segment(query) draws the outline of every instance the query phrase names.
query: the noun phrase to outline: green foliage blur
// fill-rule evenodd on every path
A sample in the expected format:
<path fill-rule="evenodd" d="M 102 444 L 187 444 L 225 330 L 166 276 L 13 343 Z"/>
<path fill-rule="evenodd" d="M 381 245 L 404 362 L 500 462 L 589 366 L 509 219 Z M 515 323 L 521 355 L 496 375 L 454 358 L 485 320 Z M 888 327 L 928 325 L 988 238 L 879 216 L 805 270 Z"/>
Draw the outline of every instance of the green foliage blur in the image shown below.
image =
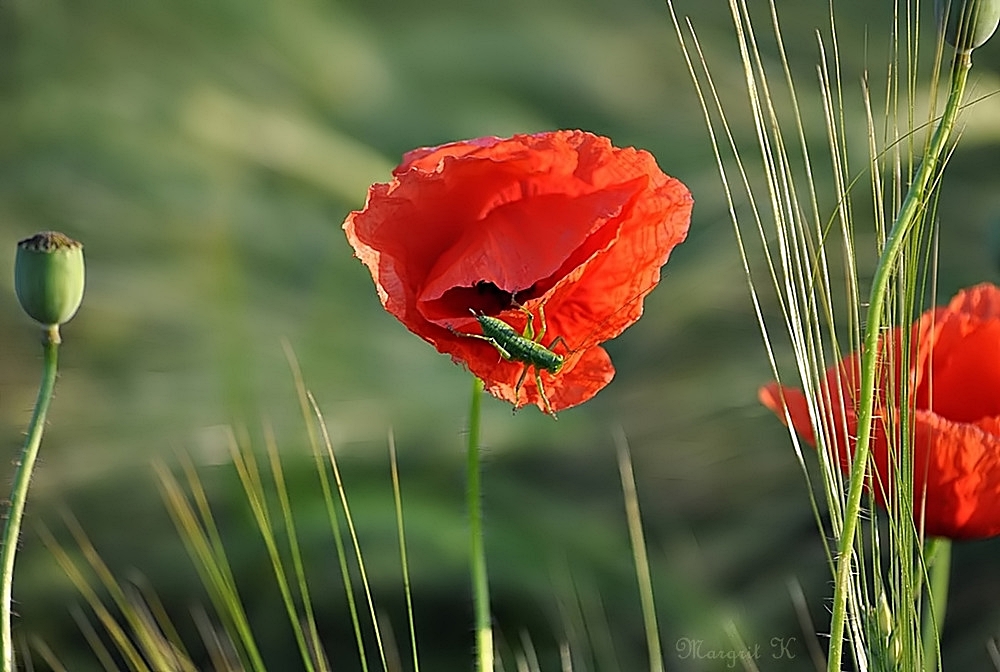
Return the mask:
<path fill-rule="evenodd" d="M 664 171 L 686 182 L 697 200 L 689 240 L 676 250 L 639 323 L 608 347 L 619 371 L 615 382 L 588 405 L 561 414 L 557 424 L 530 408 L 511 418 L 509 406 L 489 399 L 484 423 L 487 544 L 498 628 L 513 642 L 527 628 L 551 670 L 558 640 L 589 641 L 594 656 L 576 669 L 643 669 L 638 601 L 612 439 L 621 427 L 634 453 L 668 670 L 723 669 L 690 653 L 689 642 L 705 640 L 702 651 L 733 650 L 721 627 L 732 618 L 751 647 L 760 644 L 762 669 L 809 669 L 807 641 L 825 628 L 829 577 L 801 475 L 784 430 L 756 401 L 756 388 L 770 377 L 701 113 L 664 4 L 655 0 L 512 0 L 508 2 L 313 0 L 76 0 L 5 0 L 0 10 L 0 440 L 11 460 L 19 448 L 36 391 L 40 359 L 37 331 L 16 305 L 11 272 L 16 240 L 53 228 L 85 243 L 88 277 L 83 307 L 63 331 L 60 378 L 31 493 L 15 588 L 20 633 L 39 635 L 76 670 L 98 669 L 69 612 L 81 601 L 31 529 L 45 523 L 64 539 L 63 510 L 72 511 L 113 570 L 151 585 L 182 624 L 204 598 L 156 489 L 150 461 L 190 454 L 210 485 L 267 659 L 287 660 L 293 644 L 226 454 L 223 426 L 233 425 L 260 449 L 267 427 L 279 438 L 306 522 L 315 512 L 305 431 L 282 341 L 294 349 L 341 455 L 380 605 L 405 651 L 405 625 L 386 448 L 390 428 L 399 446 L 420 648 L 428 669 L 466 669 L 471 661 L 471 609 L 465 556 L 462 454 L 470 377 L 382 312 L 370 278 L 345 241 L 339 224 L 408 149 L 469 137 L 579 127 L 653 152 Z M 993 97 L 968 113 L 963 141 L 951 162 L 941 201 L 940 295 L 999 275 L 1000 248 L 1000 103 Z M 944 656 L 959 669 L 985 669 L 987 639 L 1000 636 L 993 541 L 958 545 Z M 885 79 L 891 8 L 860 0 L 835 3 L 845 92 L 859 101 L 862 76 Z M 742 104 L 727 4 L 721 0 L 677 0 L 678 13 L 691 16 L 723 92 Z M 329 649 L 338 669 L 357 669 L 332 550 L 305 542 Z M 829 34 L 828 3 L 778 1 L 787 49 L 801 81 L 815 82 L 816 30 Z M 1000 48 L 992 43 L 975 53 L 974 90 L 981 96 L 1000 89 Z M 802 626 L 787 584 L 800 581 L 816 626 Z M 816 110 L 815 142 L 825 141 L 816 88 L 801 87 L 804 108 Z M 751 145 L 753 129 L 747 117 L 731 119 L 739 142 Z M 925 53 L 932 58 L 934 36 L 927 7 Z M 771 659 L 773 641 L 791 642 L 787 655 Z M 776 317 L 774 300 L 765 294 L 764 310 Z"/>

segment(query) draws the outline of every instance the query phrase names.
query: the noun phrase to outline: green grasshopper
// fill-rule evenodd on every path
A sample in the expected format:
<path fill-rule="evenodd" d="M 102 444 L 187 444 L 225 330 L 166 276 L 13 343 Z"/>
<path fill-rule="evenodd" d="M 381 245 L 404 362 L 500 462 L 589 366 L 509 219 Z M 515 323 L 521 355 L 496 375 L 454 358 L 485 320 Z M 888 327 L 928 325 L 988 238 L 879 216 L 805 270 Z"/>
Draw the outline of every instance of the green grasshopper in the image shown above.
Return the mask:
<path fill-rule="evenodd" d="M 516 307 L 526 314 L 527 320 L 524 331 L 520 334 L 503 320 L 469 309 L 480 325 L 483 334 L 464 333 L 451 329 L 456 335 L 482 340 L 491 344 L 505 360 L 519 362 L 524 365 L 514 391 L 517 398 L 530 369 L 534 368 L 535 382 L 547 414 L 556 417 L 544 389 L 541 377 L 542 370 L 554 375 L 562 369 L 565 357 L 554 352 L 554 348 L 560 343 L 569 348 L 562 336 L 558 336 L 546 347 L 542 342 L 547 327 L 544 314 L 544 305 L 539 305 L 540 330 L 535 334 L 532 312 L 525 307 L 515 303 Z"/>
<path fill-rule="evenodd" d="M 561 371 L 567 358 L 576 352 L 561 335 L 554 338 L 547 346 L 542 343 L 547 329 L 543 302 L 538 305 L 538 317 L 542 325 L 536 334 L 534 326 L 534 317 L 530 310 L 516 301 L 515 295 L 502 292 L 489 282 L 481 281 L 474 286 L 480 294 L 494 293 L 501 299 L 500 306 L 512 305 L 525 313 L 527 319 L 524 330 L 520 333 L 501 319 L 470 308 L 470 312 L 480 325 L 482 334 L 460 332 L 449 326 L 454 335 L 482 340 L 492 345 L 504 360 L 522 363 L 523 367 L 514 390 L 516 400 L 529 372 L 533 367 L 536 386 L 544 405 L 546 414 L 556 418 L 541 378 L 542 371 L 555 375 Z M 655 280 L 651 285 L 636 293 L 592 330 L 582 342 L 587 342 L 591 336 L 613 316 L 647 294 L 656 284 Z M 568 351 L 562 355 L 555 352 L 555 347 L 561 343 Z M 525 291 L 535 290 L 533 286 Z"/>

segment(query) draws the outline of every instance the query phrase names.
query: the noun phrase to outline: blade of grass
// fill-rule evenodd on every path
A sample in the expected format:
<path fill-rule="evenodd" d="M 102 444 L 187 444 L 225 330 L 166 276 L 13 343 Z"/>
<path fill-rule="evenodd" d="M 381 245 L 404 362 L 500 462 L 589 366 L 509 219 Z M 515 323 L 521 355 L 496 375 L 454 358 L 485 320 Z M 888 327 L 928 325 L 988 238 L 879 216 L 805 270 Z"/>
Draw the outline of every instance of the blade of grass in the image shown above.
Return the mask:
<path fill-rule="evenodd" d="M 98 577 L 105 590 L 110 595 L 112 602 L 122 615 L 132 634 L 136 638 L 138 647 L 152 668 L 158 670 L 169 670 L 180 669 L 176 663 L 176 658 L 164 644 L 162 636 L 158 629 L 150 627 L 149 621 L 143 618 L 141 605 L 127 595 L 126 590 L 103 560 L 76 519 L 67 512 L 63 517 L 76 543 L 90 567 Z"/>
<path fill-rule="evenodd" d="M 338 463 L 324 418 L 318 404 L 312 394 L 307 392 L 307 397 L 321 433 L 323 443 L 330 466 L 333 472 L 341 507 L 348 529 L 354 552 L 354 556 L 360 575 L 367 603 L 369 615 L 373 627 L 382 668 L 387 669 L 386 654 L 376 615 L 373 596 L 364 563 L 356 530 L 350 510 Z"/>
<path fill-rule="evenodd" d="M 71 607 L 71 615 L 81 633 L 102 666 L 107 672 L 118 672 L 119 669 L 110 652 L 101 639 L 93 625 L 83 612 L 76 604 Z"/>
<path fill-rule="evenodd" d="M 694 58 L 673 8 L 672 0 L 667 1 L 677 36 L 708 127 L 709 135 L 735 234 L 755 316 L 762 334 L 767 358 L 776 379 L 780 382 L 777 360 L 752 274 L 746 246 L 740 226 L 735 203 L 735 196 L 729 180 L 722 153 L 722 143 L 713 120 L 712 111 L 719 115 L 719 127 L 734 161 L 739 180 L 747 196 L 759 239 L 765 251 L 764 258 L 773 280 L 777 286 L 777 275 L 760 211 L 757 206 L 747 169 L 743 162 L 717 90 L 693 28 L 688 21 L 686 26 L 705 79 L 704 89 L 694 66 Z M 810 504 L 818 527 L 823 529 L 823 515 L 816 500 L 800 442 L 796 434 L 791 434 L 790 439 L 801 470 L 807 481 Z M 795 306 L 784 303 L 779 295 L 779 304 L 788 325 L 798 325 L 804 322 L 790 312 Z M 796 328 L 789 332 L 796 343 L 804 343 L 806 339 Z M 823 540 L 827 558 L 833 557 L 824 535 Z M 831 511 L 837 511 L 836 501 L 827 501 Z M 710 96 L 713 102 L 712 108 L 707 104 Z M 826 460 L 825 455 L 820 451 L 820 460 Z M 830 472 L 829 468 L 824 468 L 824 473 Z"/>
<path fill-rule="evenodd" d="M 241 663 L 231 639 L 223 633 L 220 637 L 219 628 L 211 622 L 208 615 L 204 609 L 197 605 L 192 610 L 192 619 L 203 641 L 212 664 L 212 668 L 218 672 L 241 672 L 245 669 Z"/>
<path fill-rule="evenodd" d="M 394 434 L 391 430 L 388 437 L 392 483 L 398 536 L 405 597 L 411 650 L 411 660 L 414 672 L 419 672 L 419 658 L 417 650 L 417 645 L 410 578 L 405 539 L 400 481 L 399 477 Z"/>
<path fill-rule="evenodd" d="M 327 472 L 327 464 L 316 427 L 311 398 L 306 388 L 300 367 L 290 343 L 283 339 L 282 344 L 293 378 L 302 416 L 306 426 L 310 448 L 314 459 L 329 523 L 333 535 L 338 562 L 344 587 L 362 672 L 368 672 L 367 655 L 359 615 L 353 589 L 353 584 L 336 506 L 336 502 Z"/>
<path fill-rule="evenodd" d="M 306 633 L 300 626 L 298 608 L 287 577 L 287 573 L 269 511 L 268 500 L 257 464 L 250 447 L 242 448 L 231 441 L 230 455 L 238 475 L 257 527 L 265 546 L 274 577 L 305 668 L 309 672 L 315 672 L 313 661 L 319 657 L 309 649 Z M 265 425 L 265 443 L 271 471 L 271 479 L 276 487 L 289 548 L 292 555 L 293 570 L 308 625 L 308 631 L 314 641 L 318 640 L 312 613 L 312 608 L 291 510 L 273 431 Z"/>
<path fill-rule="evenodd" d="M 615 433 L 615 439 L 622 485 L 625 499 L 627 518 L 634 563 L 639 584 L 639 590 L 646 636 L 646 642 L 650 663 L 650 672 L 663 672 L 663 659 L 656 614 L 653 590 L 633 470 L 626 437 L 619 427 Z"/>
<path fill-rule="evenodd" d="M 203 488 L 189 460 L 182 456 L 181 463 L 186 475 L 191 501 L 187 497 L 178 481 L 162 462 L 155 463 L 154 468 L 158 475 L 158 482 L 169 512 L 205 586 L 218 616 L 222 619 L 225 632 L 229 634 L 237 656 L 243 666 L 258 672 L 264 672 L 266 668 L 257 646 L 223 545 Z M 231 442 L 236 439 L 230 434 Z"/>
<path fill-rule="evenodd" d="M 561 633 L 560 640 L 568 652 L 571 660 L 580 672 L 587 672 L 589 665 L 593 664 L 593 653 L 587 631 L 587 626 L 577 586 L 578 582 L 568 561 L 564 560 L 551 570 L 552 583 L 560 597 L 557 603 Z"/>
<path fill-rule="evenodd" d="M 153 627 L 164 636 L 173 648 L 179 652 L 184 659 L 190 660 L 190 656 L 187 651 L 180 636 L 159 597 L 142 575 L 131 576 L 130 583 L 139 595 L 133 602 L 140 602 L 146 606 L 153 621 Z"/>
<path fill-rule="evenodd" d="M 581 582 L 573 581 L 587 634 L 587 639 L 595 664 L 595 669 L 605 672 L 621 672 L 615 649 L 615 645 L 607 615 L 601 596 L 594 586 L 587 584 L 581 587 Z M 587 593 L 583 594 L 584 589 Z"/>
<path fill-rule="evenodd" d="M 526 630 L 521 630 L 520 635 L 521 647 L 522 655 L 518 667 L 518 672 L 540 672 L 541 669 L 540 664 L 534 644 L 529 634 Z"/>
<path fill-rule="evenodd" d="M 35 637 L 31 637 L 31 647 L 41 656 L 43 661 L 48 665 L 52 672 L 69 672 L 48 645 L 42 639 Z"/>
<path fill-rule="evenodd" d="M 190 661 L 183 648 L 176 646 L 165 633 L 160 621 L 144 598 L 142 593 L 132 584 L 124 584 L 122 588 L 128 600 L 128 611 L 133 630 L 137 633 L 137 638 L 147 658 L 157 661 L 157 670 L 164 672 L 198 672 L 196 666 Z"/>
<path fill-rule="evenodd" d="M 807 603 L 801 585 L 797 579 L 788 579 L 787 584 L 806 647 L 815 670 L 821 672 L 826 669 L 825 655 L 817 635 L 817 630 L 808 609 Z"/>
<path fill-rule="evenodd" d="M 836 599 L 841 609 L 833 618 L 831 648 L 840 648 L 846 626 L 858 666 L 866 665 L 865 624 L 870 585 L 878 578 L 885 553 L 896 602 L 905 605 L 918 593 L 908 581 L 914 553 L 920 539 L 912 524 L 912 491 L 908 436 L 892 447 L 898 468 L 892 484 L 874 483 L 875 487 L 892 489 L 889 523 L 892 552 L 882 551 L 876 524 L 869 527 L 870 557 L 861 538 L 853 538 L 862 512 L 859 495 L 864 481 L 864 451 L 855 456 L 855 470 L 847 485 L 833 456 L 840 436 L 847 436 L 846 421 L 839 428 L 828 421 L 837 404 L 840 418 L 847 418 L 844 398 L 830 397 L 829 389 L 848 389 L 854 382 L 836 380 L 833 387 L 825 386 L 825 342 L 840 357 L 826 252 L 829 224 L 821 226 L 812 163 L 793 80 L 783 46 L 775 2 L 769 2 L 772 27 L 788 91 L 812 216 L 804 217 L 773 96 L 745 0 L 730 0 L 771 211 L 776 234 L 776 251 L 771 249 L 745 166 L 690 22 L 686 25 L 703 72 L 697 75 L 683 32 L 669 2 L 676 31 L 706 119 L 758 320 L 776 380 L 781 380 L 757 296 L 720 146 L 723 135 L 748 198 L 769 272 L 776 288 L 814 428 L 832 534 L 840 546 L 827 554 L 836 578 Z M 912 183 L 902 169 L 900 148 L 912 167 L 913 118 L 916 107 L 917 12 L 915 3 L 906 3 L 905 86 L 900 86 L 898 15 L 892 38 L 897 60 L 890 68 L 887 91 L 886 150 L 878 149 L 866 74 L 864 92 L 877 240 L 885 240 L 886 222 L 908 221 L 909 232 L 898 245 L 892 230 L 879 251 L 899 280 L 885 299 L 884 314 L 894 314 L 903 324 L 911 320 L 931 278 L 934 256 L 924 242 L 923 226 L 933 208 L 932 198 L 941 170 L 929 171 L 933 179 L 922 183 L 919 171 Z M 872 322 L 871 300 L 866 323 L 861 320 L 850 194 L 860 178 L 849 178 L 848 137 L 834 8 L 830 2 L 831 56 L 827 56 L 820 38 L 820 84 L 837 201 L 835 215 L 841 225 L 851 350 L 860 350 L 874 361 L 873 332 L 877 341 L 879 321 Z M 937 138 L 952 106 L 946 105 L 945 114 L 927 145 L 928 157 L 919 166 L 924 172 L 939 158 Z M 915 617 L 909 612 L 899 633 L 913 663 L 921 654 L 912 645 Z M 896 166 L 889 189 L 884 188 L 879 164 L 888 151 L 895 151 Z M 900 407 L 899 426 L 908 427 L 910 417 L 904 383 L 900 399 L 885 402 Z M 790 417 L 785 417 L 800 466 L 809 479 Z M 810 499 L 821 530 L 825 528 L 816 503 Z M 816 223 L 811 234 L 804 224 L 810 217 Z M 884 218 L 886 208 L 899 215 Z M 839 662 L 829 661 L 830 669 L 839 669 Z M 901 108 L 904 130 L 898 130 Z"/>
<path fill-rule="evenodd" d="M 74 561 L 46 527 L 40 526 L 39 533 L 43 542 L 97 617 L 121 654 L 134 672 L 152 672 L 136 647 L 132 643 L 125 630 L 107 608 L 95 589 L 87 579 Z"/>

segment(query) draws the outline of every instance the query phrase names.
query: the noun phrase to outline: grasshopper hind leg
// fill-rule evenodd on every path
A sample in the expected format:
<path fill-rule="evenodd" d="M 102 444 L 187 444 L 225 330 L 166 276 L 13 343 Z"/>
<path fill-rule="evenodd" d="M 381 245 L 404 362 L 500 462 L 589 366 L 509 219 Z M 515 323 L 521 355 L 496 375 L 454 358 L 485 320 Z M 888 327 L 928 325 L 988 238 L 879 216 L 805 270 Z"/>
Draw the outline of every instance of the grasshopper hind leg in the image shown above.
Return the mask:
<path fill-rule="evenodd" d="M 545 413 L 554 419 L 558 419 L 551 406 L 550 402 L 546 394 L 539 369 L 535 366 L 534 375 L 536 387 L 545 407 Z M 520 399 L 520 392 L 527 377 L 529 370 L 533 365 L 525 363 L 523 367 L 514 390 L 516 399 Z M 516 412 L 520 406 L 515 405 L 513 411 Z"/>
<path fill-rule="evenodd" d="M 540 371 L 536 366 L 535 371 L 535 379 L 538 392 L 544 404 L 546 413 L 554 419 L 558 419 L 552 408 L 549 400 L 546 394 L 541 377 Z"/>
<path fill-rule="evenodd" d="M 513 409 L 513 413 L 515 413 L 519 410 L 520 392 L 526 379 L 530 364 L 525 363 L 522 368 L 520 375 L 514 389 L 515 402 Z"/>

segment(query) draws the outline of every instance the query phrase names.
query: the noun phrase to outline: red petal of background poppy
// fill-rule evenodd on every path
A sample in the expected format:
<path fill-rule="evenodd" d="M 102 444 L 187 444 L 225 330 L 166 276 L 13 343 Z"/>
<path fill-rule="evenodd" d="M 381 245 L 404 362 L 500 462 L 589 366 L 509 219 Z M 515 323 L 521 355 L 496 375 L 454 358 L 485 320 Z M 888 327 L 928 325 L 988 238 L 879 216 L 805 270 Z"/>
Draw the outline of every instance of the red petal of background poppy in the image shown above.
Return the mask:
<path fill-rule="evenodd" d="M 946 310 L 953 313 L 970 315 L 984 321 L 993 320 L 1000 320 L 1000 289 L 990 283 L 982 283 L 959 292 L 949 303 Z"/>
<path fill-rule="evenodd" d="M 758 398 L 761 403 L 778 416 L 782 423 L 787 425 L 790 418 L 793 427 L 800 436 L 811 444 L 815 444 L 815 436 L 809 412 L 807 398 L 801 390 L 780 385 L 776 382 L 771 382 L 759 389 Z"/>
<path fill-rule="evenodd" d="M 914 464 L 914 520 L 922 521 L 925 534 L 953 538 L 983 538 L 1000 535 L 1000 419 L 994 417 L 989 428 L 952 422 L 926 411 L 916 411 L 912 460 Z M 799 389 L 785 388 L 771 382 L 759 391 L 760 401 L 784 421 L 786 408 L 796 431 L 809 443 L 815 443 L 805 395 Z M 873 434 L 871 456 L 875 477 L 874 498 L 883 509 L 892 498 L 890 494 L 895 478 L 890 465 L 895 464 L 884 429 L 876 423 Z M 858 422 L 852 408 L 847 408 L 845 414 L 836 411 L 827 420 L 828 426 L 841 428 L 826 435 L 836 435 L 838 458 L 845 472 L 850 468 L 849 455 L 853 456 L 855 442 L 847 440 L 847 436 L 856 436 Z"/>
<path fill-rule="evenodd" d="M 920 521 L 921 483 L 927 484 L 924 502 L 926 534 L 958 539 L 985 538 L 1000 535 L 1000 418 L 991 418 L 980 424 L 953 422 L 933 413 L 917 411 L 914 444 L 916 519 Z"/>
<path fill-rule="evenodd" d="M 583 402 L 608 383 L 615 372 L 604 350 L 591 347 L 619 333 L 641 315 L 641 298 L 653 288 L 671 249 L 685 238 L 693 200 L 683 184 L 663 174 L 647 151 L 614 148 L 608 139 L 577 131 L 560 131 L 506 139 L 484 138 L 408 152 L 390 184 L 372 185 L 364 210 L 350 213 L 343 227 L 358 257 L 369 267 L 384 306 L 411 330 L 470 368 L 493 394 L 517 404 L 532 403 L 545 407 L 530 374 L 517 400 L 512 393 L 524 365 L 500 359 L 492 345 L 451 332 L 480 333 L 470 307 L 498 317 L 519 331 L 525 326 L 525 314 L 510 306 L 510 297 L 527 306 L 536 317 L 544 304 L 547 330 L 546 345 L 559 334 L 567 344 L 565 365 L 558 375 L 543 374 L 543 385 L 555 411 Z M 509 299 L 503 304 L 491 292 L 505 292 Z"/>
<path fill-rule="evenodd" d="M 920 321 L 930 323 L 933 337 L 921 339 L 919 350 L 926 353 L 927 369 L 917 393 L 917 408 L 929 408 L 950 420 L 972 422 L 985 417 L 1000 415 L 1000 290 L 987 283 L 959 293 L 946 308 L 925 315 Z"/>
<path fill-rule="evenodd" d="M 910 379 L 916 383 L 912 458 L 914 466 L 915 520 L 923 523 L 925 534 L 953 538 L 981 538 L 1000 535 L 1000 288 L 986 284 L 959 293 L 947 307 L 926 312 L 914 326 L 911 334 L 916 350 L 911 359 Z M 827 372 L 825 384 L 826 396 L 830 400 L 825 435 L 835 437 L 837 453 L 845 470 L 849 468 L 858 428 L 852 401 L 857 397 L 858 357 L 855 353 Z M 804 392 L 770 383 L 759 390 L 760 401 L 785 421 L 786 408 L 796 432 L 815 445 L 815 436 Z M 898 428 L 888 428 L 875 420 L 871 448 L 875 477 L 874 497 L 883 508 L 892 499 L 895 466 L 898 462 L 886 435 L 899 436 Z M 889 393 L 888 382 L 900 380 L 901 372 L 880 376 L 881 399 L 899 399 L 899 393 Z M 892 360 L 899 363 L 899 330 L 893 330 L 882 341 L 897 344 Z M 875 418 L 888 418 L 899 414 L 876 409 Z"/>

